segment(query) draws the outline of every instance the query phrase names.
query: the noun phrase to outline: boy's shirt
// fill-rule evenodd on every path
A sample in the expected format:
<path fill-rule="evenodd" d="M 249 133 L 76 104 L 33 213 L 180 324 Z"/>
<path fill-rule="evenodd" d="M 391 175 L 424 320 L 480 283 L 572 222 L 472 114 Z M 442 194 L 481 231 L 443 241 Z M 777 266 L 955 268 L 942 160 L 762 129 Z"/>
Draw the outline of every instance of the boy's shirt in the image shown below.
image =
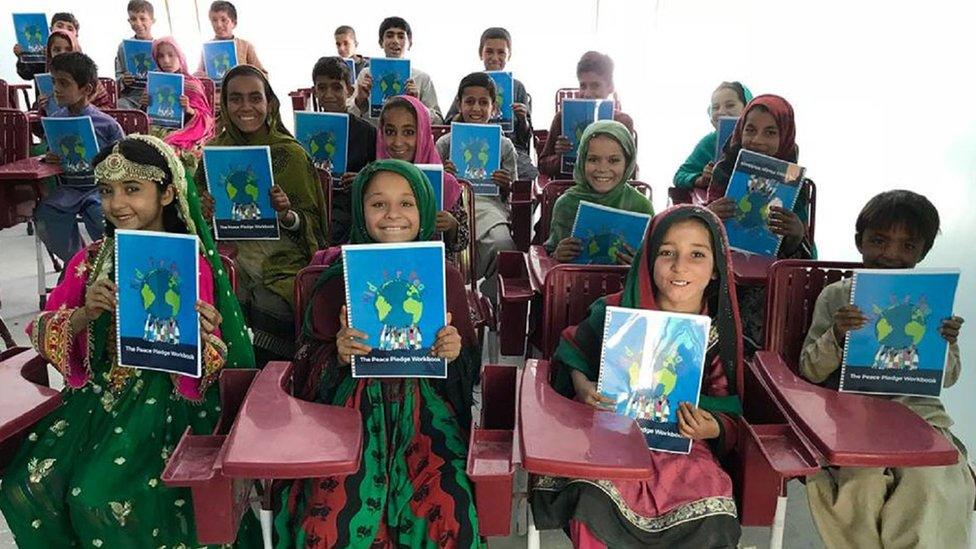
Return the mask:
<path fill-rule="evenodd" d="M 432 125 L 438 125 L 443 124 L 443 116 L 439 107 L 436 91 L 428 74 L 418 69 L 414 68 L 411 61 L 410 77 L 414 82 L 418 89 L 418 99 L 427 107 L 430 114 Z M 369 109 L 368 105 L 364 112 L 355 104 L 355 95 L 349 99 L 349 113 L 368 121 L 371 125 L 378 126 L 378 118 L 373 118 L 369 117 Z M 370 67 L 366 67 L 357 76 L 356 89 L 362 80 L 364 74 L 370 74 Z"/>
<path fill-rule="evenodd" d="M 56 109 L 50 113 L 48 117 L 58 118 L 87 116 L 91 117 L 98 146 L 100 150 L 115 143 L 124 137 L 124 133 L 117 121 L 89 103 L 79 114 L 69 113 L 67 106 Z M 93 187 L 95 183 L 93 172 L 78 174 L 63 174 L 59 176 L 60 183 L 65 186 L 80 187 Z"/>
<path fill-rule="evenodd" d="M 527 92 L 522 82 L 517 79 L 513 79 L 513 88 L 514 102 L 526 105 L 527 113 L 525 120 L 520 119 L 516 117 L 515 125 L 513 131 L 505 132 L 505 136 L 512 140 L 514 146 L 520 153 L 530 154 L 530 149 L 533 139 L 533 131 L 531 119 L 532 107 L 532 98 Z M 459 111 L 456 101 L 452 101 L 451 106 L 445 118 L 445 125 L 458 120 Z"/>
<path fill-rule="evenodd" d="M 250 65 L 260 70 L 267 78 L 268 72 L 260 61 L 253 45 L 249 42 L 237 37 L 233 37 L 238 64 L 243 65 Z M 197 70 L 193 74 L 197 77 L 208 77 L 205 67 L 202 52 Z M 218 40 L 215 36 L 212 41 Z"/>
<path fill-rule="evenodd" d="M 843 340 L 838 342 L 834 337 L 833 318 L 836 311 L 850 303 L 852 279 L 848 278 L 833 283 L 825 287 L 817 298 L 811 324 L 803 344 L 799 362 L 800 374 L 809 381 L 836 389 L 839 384 L 840 368 L 843 357 Z M 881 398 L 886 398 L 902 403 L 935 427 L 947 429 L 954 423 L 939 399 L 935 397 L 871 395 Z M 958 380 L 961 368 L 959 346 L 953 342 L 950 346 L 944 376 L 943 387 L 951 387 Z"/>
<path fill-rule="evenodd" d="M 552 179 L 560 179 L 563 175 L 571 177 L 573 174 L 562 174 L 561 169 L 561 161 L 562 155 L 555 153 L 555 141 L 562 132 L 562 116 L 561 110 L 556 112 L 550 127 L 547 141 L 538 159 L 538 168 L 539 172 L 548 176 Z M 631 117 L 622 111 L 614 110 L 614 120 L 615 120 L 625 125 L 632 135 L 634 134 L 633 121 Z"/>

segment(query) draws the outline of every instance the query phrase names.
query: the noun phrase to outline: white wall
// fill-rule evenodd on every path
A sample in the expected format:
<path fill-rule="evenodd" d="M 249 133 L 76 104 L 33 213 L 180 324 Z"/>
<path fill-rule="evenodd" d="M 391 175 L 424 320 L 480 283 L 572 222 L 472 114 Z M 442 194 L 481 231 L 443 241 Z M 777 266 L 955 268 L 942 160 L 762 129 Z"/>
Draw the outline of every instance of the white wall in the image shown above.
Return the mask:
<path fill-rule="evenodd" d="M 611 54 L 617 63 L 617 86 L 625 110 L 635 118 L 640 136 L 641 177 L 655 185 L 655 205 L 663 208 L 672 173 L 702 135 L 711 130 L 705 112 L 712 89 L 722 80 L 740 79 L 756 93 L 778 93 L 791 101 L 796 111 L 801 160 L 819 187 L 817 240 L 821 259 L 854 260 L 853 225 L 856 214 L 869 197 L 886 188 L 908 188 L 926 194 L 938 207 L 943 219 L 943 233 L 924 265 L 961 267 L 963 278 L 957 302 L 958 313 L 971 321 L 962 334 L 964 372 L 961 381 L 944 396 L 959 435 L 976 450 L 976 375 L 971 372 L 976 355 L 976 303 L 970 291 L 976 281 L 976 256 L 968 253 L 976 222 L 966 211 L 976 175 L 976 125 L 971 102 L 976 79 L 966 57 L 976 50 L 971 31 L 976 9 L 973 2 L 801 2 L 794 0 L 666 0 L 636 2 L 624 0 L 521 1 L 501 0 L 483 6 L 446 1 L 345 3 L 352 9 L 332 10 L 333 3 L 307 1 L 271 2 L 237 1 L 240 21 L 237 34 L 253 42 L 271 75 L 273 86 L 286 103 L 285 120 L 291 119 L 286 92 L 309 84 L 311 68 L 318 56 L 334 54 L 331 30 L 343 23 L 357 28 L 362 52 L 367 55 L 380 54 L 376 35 L 379 22 L 387 15 L 402 15 L 412 24 L 415 40 L 410 57 L 433 77 L 445 112 L 461 76 L 478 68 L 477 39 L 484 27 L 501 24 L 512 32 L 515 44 L 510 67 L 535 97 L 536 127 L 546 127 L 553 116 L 552 98 L 556 88 L 575 85 L 574 66 L 581 52 L 594 48 Z M 28 11 L 74 9 L 82 21 L 81 43 L 108 76 L 118 42 L 129 34 L 123 1 L 78 3 L 37 0 Z M 196 17 L 194 3 L 206 11 L 207 1 L 170 0 L 174 33 L 195 61 L 200 43 L 212 37 L 204 11 Z M 17 81 L 9 49 L 14 41 L 10 22 L 0 24 L 0 77 Z M 163 2 L 157 2 L 157 36 L 171 33 Z"/>

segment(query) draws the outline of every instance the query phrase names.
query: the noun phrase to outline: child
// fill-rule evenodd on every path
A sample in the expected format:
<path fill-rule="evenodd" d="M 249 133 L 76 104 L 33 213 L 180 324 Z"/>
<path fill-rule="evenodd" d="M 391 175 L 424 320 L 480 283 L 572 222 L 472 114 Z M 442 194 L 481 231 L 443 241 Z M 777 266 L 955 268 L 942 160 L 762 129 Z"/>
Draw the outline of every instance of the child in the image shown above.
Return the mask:
<path fill-rule="evenodd" d="M 127 72 L 123 41 L 119 45 L 115 62 L 115 74 L 118 85 L 118 93 L 117 104 L 119 109 L 140 109 L 142 95 L 144 91 L 144 86 L 134 86 L 135 76 Z M 130 0 L 127 5 L 128 19 L 129 24 L 134 34 L 133 38 L 139 40 L 153 40 L 152 33 L 152 27 L 155 22 L 153 5 L 147 0 Z"/>
<path fill-rule="evenodd" d="M 17 58 L 16 67 L 17 74 L 24 80 L 32 80 L 37 73 L 49 72 L 44 63 L 26 63 L 21 60 L 23 50 L 19 44 L 13 45 L 13 52 Z M 80 24 L 73 14 L 68 12 L 58 12 L 51 17 L 50 32 L 57 30 L 65 31 L 77 36 L 80 29 Z"/>
<path fill-rule="evenodd" d="M 549 237 L 545 244 L 547 250 L 559 262 L 572 262 L 581 252 L 582 240 L 570 236 L 580 202 L 584 200 L 618 209 L 653 215 L 653 207 L 648 199 L 626 182 L 632 178 L 636 165 L 636 150 L 633 138 L 625 126 L 617 121 L 601 121 L 589 125 L 581 137 L 574 173 L 575 184 L 557 199 L 553 209 Z M 632 259 L 631 254 L 620 251 L 617 258 L 618 263 L 629 265 Z"/>
<path fill-rule="evenodd" d="M 263 72 L 250 65 L 239 65 L 226 73 L 221 90 L 220 134 L 207 145 L 222 146 L 270 146 L 274 184 L 271 190 L 271 201 L 281 228 L 281 238 L 277 240 L 237 242 L 238 297 L 253 333 L 253 340 L 258 365 L 273 359 L 291 360 L 294 353 L 294 278 L 298 271 L 308 265 L 314 253 L 326 244 L 324 199 L 318 175 L 308 155 L 282 123 L 279 111 L 280 103 Z M 205 218 L 212 219 L 212 198 L 207 190 L 205 168 L 202 163 L 197 168 L 196 182 L 205 204 Z"/>
<path fill-rule="evenodd" d="M 106 240 L 96 241 L 70 259 L 64 271 L 65 278 L 50 295 L 45 310 L 26 328 L 35 349 L 65 377 L 64 404 L 34 426 L 4 474 L 0 488 L 0 507 L 19 547 L 115 547 L 198 546 L 190 493 L 186 488 L 167 488 L 158 478 L 186 428 L 196 433 L 212 433 L 219 416 L 219 394 L 214 383 L 223 367 L 254 367 L 253 355 L 237 304 L 204 219 L 200 216 L 197 198 L 172 150 L 159 139 L 135 134 L 100 152 L 95 161 L 95 175 L 106 214 Z M 201 247 L 199 266 L 200 298 L 194 305 L 199 314 L 204 377 L 197 378 L 118 366 L 114 341 L 118 289 L 113 281 L 114 261 L 113 237 L 115 229 L 148 230 L 198 235 Z M 242 531 L 241 541 L 256 541 Z"/>
<path fill-rule="evenodd" d="M 453 259 L 453 255 L 467 249 L 469 242 L 468 214 L 461 200 L 461 189 L 454 175 L 446 169 L 449 161 L 443 161 L 433 140 L 429 114 L 423 103 L 417 98 L 403 95 L 390 98 L 384 106 L 379 119 L 380 129 L 376 147 L 378 159 L 391 158 L 419 164 L 445 164 L 445 170 L 443 176 L 443 202 L 445 209 L 436 213 L 436 231 L 443 236 L 448 257 Z"/>
<path fill-rule="evenodd" d="M 938 398 L 914 396 L 877 396 L 900 402 L 915 412 L 956 445 L 960 453 L 958 463 L 952 466 L 896 468 L 828 468 L 807 478 L 807 493 L 812 516 L 827 547 L 965 547 L 976 489 L 968 466 L 966 448 L 950 431 L 953 422 Z M 861 211 L 855 224 L 855 242 L 867 269 L 912 269 L 928 254 L 939 231 L 939 213 L 924 196 L 906 190 L 882 192 L 870 200 Z M 810 381 L 837 388 L 845 338 L 848 331 L 862 328 L 869 320 L 855 305 L 849 305 L 852 279 L 845 279 L 826 286 L 817 299 L 812 320 L 800 357 L 800 373 Z M 961 367 L 957 340 L 963 319 L 956 316 L 942 320 L 939 333 L 949 344 L 943 387 L 950 387 L 958 380 Z"/>
<path fill-rule="evenodd" d="M 369 59 L 357 53 L 358 43 L 355 31 L 352 26 L 344 25 L 337 27 L 334 33 L 335 42 L 338 56 L 345 59 L 353 59 L 356 73 L 357 75 L 369 64 Z"/>
<path fill-rule="evenodd" d="M 613 76 L 614 64 L 610 56 L 594 51 L 587 51 L 579 60 L 576 71 L 581 94 L 581 98 L 605 100 L 614 92 Z M 562 134 L 562 119 L 561 112 L 557 112 L 554 117 L 550 126 L 548 139 L 539 158 L 539 172 L 551 178 L 558 178 L 562 175 L 570 175 L 561 173 L 561 156 L 571 150 L 570 143 Z M 633 133 L 633 121 L 631 117 L 615 108 L 613 116 L 615 120 L 622 123 Z"/>
<path fill-rule="evenodd" d="M 701 139 L 687 159 L 678 169 L 673 178 L 674 187 L 683 189 L 698 188 L 707 189 L 711 179 L 711 175 L 714 165 L 714 159 L 717 137 L 717 132 L 713 131 Z M 713 128 L 718 129 L 719 118 L 723 116 L 738 117 L 753 97 L 751 91 L 739 82 L 722 82 L 712 95 L 709 111 Z"/>
<path fill-rule="evenodd" d="M 326 403 L 361 411 L 363 440 L 361 468 L 353 475 L 295 481 L 282 496 L 283 507 L 276 520 L 279 548 L 292 547 L 481 547 L 471 485 L 465 473 L 467 428 L 470 423 L 471 395 L 480 365 L 480 349 L 468 316 L 463 277 L 450 264 L 446 267 L 447 325 L 438 331 L 432 354 L 449 360 L 447 380 L 417 378 L 353 379 L 349 365 L 352 357 L 366 355 L 371 349 L 362 341 L 367 335 L 348 326 L 342 261 L 335 261 L 322 274 L 316 284 L 302 339 L 296 371 L 310 371 L 308 385 L 298 385 L 300 393 Z M 431 240 L 435 231 L 435 209 L 431 190 L 424 175 L 410 163 L 397 160 L 378 160 L 361 171 L 352 185 L 353 228 L 350 242 L 358 244 Z M 391 233 L 383 229 L 392 223 L 405 229 Z"/>
<path fill-rule="evenodd" d="M 51 73 L 51 61 L 54 57 L 63 53 L 82 51 L 76 35 L 67 30 L 53 29 L 49 35 L 46 50 L 46 60 L 45 71 Z M 88 101 L 98 109 L 113 108 L 114 106 L 108 93 L 100 81 L 96 80 L 95 89 Z M 36 103 L 36 108 L 42 117 L 48 115 L 48 103 L 50 98 L 39 94 Z"/>
<path fill-rule="evenodd" d="M 522 82 L 516 78 L 513 81 L 513 111 L 515 116 L 514 129 L 506 134 L 514 143 L 518 156 L 518 172 L 523 179 L 534 180 L 538 173 L 530 158 L 530 150 L 533 140 L 533 134 L 531 117 L 532 99 Z M 479 55 L 486 71 L 504 71 L 511 54 L 512 41 L 510 33 L 506 29 L 499 27 L 492 27 L 485 30 L 481 36 L 479 48 Z M 447 124 L 458 116 L 458 106 L 453 102 L 446 118 Z"/>
<path fill-rule="evenodd" d="M 719 457 L 735 446 L 741 405 L 736 391 L 736 372 L 742 361 L 741 338 L 729 247 L 720 221 L 704 208 L 680 205 L 655 216 L 621 292 L 596 300 L 584 322 L 565 331 L 554 355 L 555 388 L 564 395 L 603 410 L 614 403 L 597 391 L 606 305 L 706 315 L 712 318 L 702 382 L 700 404 L 697 408 L 686 402 L 676 403 L 679 433 L 693 441 L 690 455 L 648 451 L 656 475 L 643 481 L 619 481 L 538 477 L 531 493 L 532 512 L 539 529 L 569 527 L 575 547 L 736 547 L 740 532 L 730 478 L 719 465 Z"/>
<path fill-rule="evenodd" d="M 388 17 L 382 21 L 379 30 L 379 45 L 383 48 L 385 57 L 390 58 L 404 58 L 412 45 L 412 31 L 408 22 L 399 17 Z M 406 83 L 405 94 L 418 98 L 430 112 L 430 117 L 433 124 L 443 124 L 443 117 L 439 107 L 435 89 L 428 74 L 418 69 L 411 63 L 410 77 Z M 372 81 L 370 68 L 366 67 L 357 75 L 357 89 L 355 97 L 350 106 L 350 112 L 368 119 L 372 124 L 375 119 L 369 118 L 369 98 Z"/>
<path fill-rule="evenodd" d="M 330 243 L 339 244 L 347 241 L 350 218 L 348 186 L 362 167 L 376 159 L 377 129 L 358 116 L 350 115 L 349 120 L 349 138 L 347 154 L 347 171 L 342 175 L 342 187 L 333 188 L 331 208 L 333 212 Z M 348 99 L 352 96 L 353 90 L 349 68 L 339 57 L 322 57 L 316 62 L 312 72 L 313 88 L 320 110 L 335 113 L 346 113 Z"/>
<path fill-rule="evenodd" d="M 249 42 L 234 35 L 234 31 L 237 25 L 238 17 L 236 7 L 230 1 L 217 0 L 212 3 L 209 10 L 209 17 L 214 33 L 214 40 L 234 40 L 237 59 L 239 65 L 249 65 L 258 69 L 267 76 L 268 72 L 259 60 L 254 46 Z M 206 77 L 207 75 L 202 55 L 201 56 L 200 63 L 194 75 L 198 77 Z"/>
<path fill-rule="evenodd" d="M 183 75 L 184 83 L 184 91 L 179 100 L 184 109 L 184 126 L 180 129 L 171 129 L 152 126 L 152 133 L 160 137 L 177 151 L 189 171 L 194 171 L 202 153 L 202 146 L 215 135 L 215 120 L 211 100 L 200 81 L 189 73 L 186 58 L 173 37 L 164 37 L 154 41 L 152 47 L 152 55 L 161 72 L 178 73 Z M 150 98 L 144 95 L 147 106 Z"/>
<path fill-rule="evenodd" d="M 81 239 L 77 224 L 77 215 L 81 216 L 90 237 L 94 240 L 101 239 L 103 232 L 103 212 L 93 174 L 87 172 L 59 175 L 59 185 L 38 204 L 34 213 L 38 234 L 49 250 L 64 261 L 70 260 L 81 247 Z M 57 56 L 51 59 L 51 72 L 55 88 L 55 98 L 60 106 L 48 115 L 55 118 L 83 116 L 91 117 L 99 149 L 103 149 L 123 138 L 123 130 L 115 120 L 90 104 L 89 100 L 97 84 L 97 66 L 88 56 L 79 52 L 69 52 Z M 45 161 L 57 163 L 61 161 L 54 152 L 48 151 Z"/>
<path fill-rule="evenodd" d="M 516 249 L 510 230 L 511 211 L 507 201 L 508 192 L 514 180 L 518 179 L 518 175 L 515 149 L 510 139 L 502 135 L 501 142 L 501 167 L 490 176 L 500 190 L 499 196 L 475 196 L 475 219 L 477 251 L 476 276 L 485 279 L 480 286 L 481 292 L 493 302 L 497 301 L 497 256 L 499 251 Z M 495 83 L 485 72 L 470 73 L 461 80 L 456 100 L 460 106 L 459 121 L 466 123 L 486 124 L 497 111 Z M 436 142 L 437 151 L 443 159 L 449 159 L 451 155 L 451 135 L 449 131 Z M 445 171 L 456 175 L 457 167 L 449 160 L 444 160 Z"/>

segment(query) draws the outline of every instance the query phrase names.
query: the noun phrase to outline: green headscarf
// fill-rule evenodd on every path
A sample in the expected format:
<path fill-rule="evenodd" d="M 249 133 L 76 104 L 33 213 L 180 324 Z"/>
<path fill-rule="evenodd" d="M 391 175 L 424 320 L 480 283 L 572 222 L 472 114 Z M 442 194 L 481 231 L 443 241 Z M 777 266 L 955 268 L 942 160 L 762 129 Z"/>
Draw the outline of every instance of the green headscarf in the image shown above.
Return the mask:
<path fill-rule="evenodd" d="M 557 200 L 553 211 L 549 237 L 544 245 L 549 251 L 553 250 L 560 241 L 570 235 L 580 201 L 587 201 L 622 210 L 653 215 L 653 207 L 648 199 L 626 182 L 632 179 L 636 169 L 636 145 L 632 135 L 625 125 L 614 120 L 600 120 L 589 125 L 581 137 L 573 175 L 575 184 L 571 187 Z M 627 164 L 621 179 L 614 188 L 604 194 L 593 189 L 587 181 L 585 175 L 585 163 L 591 139 L 600 135 L 612 137 L 621 147 Z"/>

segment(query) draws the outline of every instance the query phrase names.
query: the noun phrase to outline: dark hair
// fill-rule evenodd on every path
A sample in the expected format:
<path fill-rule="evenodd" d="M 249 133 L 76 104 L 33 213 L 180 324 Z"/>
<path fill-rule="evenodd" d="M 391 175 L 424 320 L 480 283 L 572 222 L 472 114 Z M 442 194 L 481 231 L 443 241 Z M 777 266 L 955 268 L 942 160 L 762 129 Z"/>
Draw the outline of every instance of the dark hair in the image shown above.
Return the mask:
<path fill-rule="evenodd" d="M 745 88 L 739 81 L 723 81 L 715 90 L 716 92 L 723 89 L 727 89 L 734 92 L 739 100 L 743 105 L 747 105 L 749 101 L 746 99 Z"/>
<path fill-rule="evenodd" d="M 925 196 L 908 190 L 889 190 L 872 197 L 858 215 L 855 226 L 855 240 L 860 245 L 864 232 L 868 229 L 882 230 L 894 227 L 902 227 L 914 238 L 922 238 L 924 242 L 922 257 L 926 255 L 933 245 L 936 237 L 939 232 L 940 220 L 937 209 Z"/>
<path fill-rule="evenodd" d="M 211 3 L 209 10 L 209 12 L 225 12 L 235 25 L 238 19 L 238 16 L 236 8 L 231 2 L 224 0 L 218 0 Z"/>
<path fill-rule="evenodd" d="M 457 102 L 460 104 L 463 93 L 466 88 L 473 87 L 481 87 L 486 88 L 493 103 L 495 102 L 497 90 L 494 80 L 485 72 L 475 72 L 467 75 L 460 82 L 456 98 Z"/>
<path fill-rule="evenodd" d="M 613 80 L 614 62 L 608 55 L 593 51 L 588 51 L 582 55 L 577 65 L 576 73 L 578 78 L 583 72 L 593 72 L 605 78 L 612 84 Z"/>
<path fill-rule="evenodd" d="M 77 19 L 72 13 L 68 12 L 57 12 L 52 16 L 50 26 L 53 27 L 55 23 L 62 21 L 64 22 L 71 23 L 74 27 L 77 34 L 80 29 L 80 24 Z"/>
<path fill-rule="evenodd" d="M 326 56 L 318 59 L 313 68 L 312 75 L 313 86 L 316 77 L 323 77 L 335 79 L 353 84 L 351 71 L 346 63 L 340 57 L 334 56 Z"/>
<path fill-rule="evenodd" d="M 397 16 L 385 18 L 381 23 L 379 29 L 379 40 L 382 44 L 384 33 L 391 28 L 398 28 L 403 29 L 406 33 L 409 41 L 412 42 L 412 30 L 408 22 L 404 19 Z"/>
<path fill-rule="evenodd" d="M 119 153 L 127 159 L 138 164 L 154 166 L 160 168 L 164 174 L 164 179 L 157 183 L 156 187 L 160 195 L 168 186 L 173 184 L 172 174 L 166 159 L 161 152 L 152 145 L 142 140 L 126 137 L 117 143 Z M 185 234 L 189 232 L 186 223 L 180 218 L 178 200 L 174 199 L 171 203 L 163 207 L 162 213 L 164 230 L 171 233 Z M 94 158 L 92 164 L 96 166 L 106 159 L 114 150 L 116 145 L 112 144 L 102 149 Z M 105 224 L 105 234 L 109 237 L 113 236 L 115 227 L 106 217 Z"/>
<path fill-rule="evenodd" d="M 334 36 L 338 36 L 346 34 L 352 34 L 355 40 L 356 34 L 354 28 L 348 25 L 342 25 L 337 27 L 334 32 Z"/>
<path fill-rule="evenodd" d="M 89 84 L 93 86 L 97 86 L 98 80 L 98 67 L 92 59 L 82 52 L 67 52 L 60 55 L 53 57 L 50 62 L 50 72 L 64 72 L 69 74 L 79 87 Z"/>
<path fill-rule="evenodd" d="M 381 133 L 385 115 L 387 112 L 398 108 L 406 110 L 412 114 L 416 120 L 417 115 L 416 110 L 413 104 L 402 96 L 394 96 L 387 100 L 383 106 L 378 122 Z"/>
<path fill-rule="evenodd" d="M 149 15 L 154 17 L 154 9 L 152 4 L 147 0 L 130 0 L 127 5 L 127 12 L 134 13 L 148 13 Z"/>
<path fill-rule="evenodd" d="M 479 48 L 479 57 L 484 47 L 487 40 L 494 39 L 501 39 L 505 41 L 510 50 L 512 46 L 512 41 L 510 33 L 505 28 L 499 27 L 490 27 L 483 32 L 480 39 Z"/>

